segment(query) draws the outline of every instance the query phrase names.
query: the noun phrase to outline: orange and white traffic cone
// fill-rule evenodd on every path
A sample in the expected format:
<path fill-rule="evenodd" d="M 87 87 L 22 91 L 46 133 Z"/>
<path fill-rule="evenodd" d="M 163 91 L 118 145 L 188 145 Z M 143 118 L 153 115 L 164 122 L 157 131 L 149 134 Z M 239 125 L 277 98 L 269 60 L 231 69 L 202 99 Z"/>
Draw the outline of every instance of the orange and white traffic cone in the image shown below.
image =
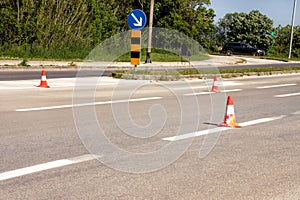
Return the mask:
<path fill-rule="evenodd" d="M 218 81 L 217 76 L 214 76 L 214 79 L 212 89 L 211 88 L 210 92 L 216 92 L 214 93 L 220 92 L 218 86 Z"/>
<path fill-rule="evenodd" d="M 38 87 L 49 88 L 51 87 L 47 85 L 46 74 L 45 70 L 42 70 L 41 79 L 40 85 Z"/>
<path fill-rule="evenodd" d="M 234 110 L 233 99 L 231 96 L 228 96 L 227 103 L 226 111 L 224 119 L 224 122 L 218 126 L 226 127 L 235 128 L 240 128 L 242 127 L 237 124 Z"/>

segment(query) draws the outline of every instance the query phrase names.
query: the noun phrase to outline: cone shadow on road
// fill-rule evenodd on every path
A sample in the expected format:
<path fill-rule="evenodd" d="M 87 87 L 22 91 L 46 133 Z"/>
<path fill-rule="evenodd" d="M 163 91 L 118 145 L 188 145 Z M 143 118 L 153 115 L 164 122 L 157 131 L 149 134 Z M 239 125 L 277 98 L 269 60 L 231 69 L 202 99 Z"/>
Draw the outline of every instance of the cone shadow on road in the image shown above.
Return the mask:
<path fill-rule="evenodd" d="M 219 125 L 220 124 L 208 122 L 204 122 L 203 124 L 217 126 L 218 128 Z"/>

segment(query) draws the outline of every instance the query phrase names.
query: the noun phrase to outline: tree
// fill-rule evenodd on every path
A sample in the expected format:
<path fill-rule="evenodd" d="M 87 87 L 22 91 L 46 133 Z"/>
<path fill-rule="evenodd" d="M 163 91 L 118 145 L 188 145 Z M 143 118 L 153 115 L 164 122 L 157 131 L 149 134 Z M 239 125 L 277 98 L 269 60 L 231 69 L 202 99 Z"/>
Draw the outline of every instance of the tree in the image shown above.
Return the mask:
<path fill-rule="evenodd" d="M 1 34 L 0 40 L 0 44 L 2 45 L 7 42 L 10 41 L 14 40 L 14 36 L 16 35 L 16 25 L 14 22 L 16 21 L 17 17 L 17 12 L 15 8 L 16 3 L 17 2 L 8 0 L 4 0 L 0 2 L 0 14 L 1 18 L 0 23 L 0 36 Z"/>
<path fill-rule="evenodd" d="M 199 42 L 202 45 L 206 44 L 206 40 L 207 36 L 213 33 L 215 28 L 213 22 L 215 15 L 214 11 L 212 9 L 208 9 L 204 6 L 210 4 L 209 0 L 202 1 L 204 0 L 191 1 L 189 0 L 159 0 L 161 1 L 156 1 L 155 6 L 154 26 L 172 29 L 176 30 L 183 33 Z"/>
<path fill-rule="evenodd" d="M 273 30 L 273 21 L 266 16 L 262 14 L 257 10 L 252 10 L 249 14 L 245 13 L 229 13 L 225 15 L 225 17 L 219 20 L 217 28 L 217 37 L 221 43 L 232 41 L 235 41 L 248 43 L 253 46 L 259 48 L 263 49 L 268 50 L 270 46 L 272 41 L 271 42 L 270 34 Z"/>
<path fill-rule="evenodd" d="M 92 36 L 92 45 L 94 46 L 100 43 L 104 40 L 121 31 L 121 26 L 123 26 L 123 21 L 120 21 L 118 17 L 118 7 L 115 7 L 111 5 L 111 1 L 107 0 L 90 0 L 90 2 L 89 9 L 91 13 L 89 19 L 89 25 Z"/>
<path fill-rule="evenodd" d="M 284 27 L 281 26 L 277 27 L 275 31 L 275 36 L 274 55 L 282 57 L 286 57 L 288 56 L 290 41 L 291 26 L 289 25 Z M 296 57 L 299 58 L 300 56 L 300 26 L 295 26 L 297 27 L 294 27 L 293 46 L 292 47 L 292 57 Z"/>
<path fill-rule="evenodd" d="M 14 51 L 18 51 L 17 56 L 29 56 L 44 55 L 51 50 L 50 57 L 53 53 L 57 55 L 62 54 L 62 50 L 72 52 L 82 49 L 89 50 L 106 39 L 119 32 L 128 31 L 127 18 L 128 13 L 134 9 L 142 9 L 149 16 L 150 0 L 129 0 L 125 1 L 109 0 L 71 0 L 67 1 L 63 0 L 2 0 L 0 3 L 0 12 L 1 16 L 0 25 L 0 48 L 2 55 L 8 55 L 4 52 L 11 52 L 9 48 L 15 48 Z M 206 5 L 210 4 L 210 0 L 155 0 L 154 22 L 153 26 L 176 30 L 187 35 L 196 40 L 204 46 L 210 46 L 210 36 L 214 31 L 213 19 L 215 15 L 213 9 L 207 9 Z"/>

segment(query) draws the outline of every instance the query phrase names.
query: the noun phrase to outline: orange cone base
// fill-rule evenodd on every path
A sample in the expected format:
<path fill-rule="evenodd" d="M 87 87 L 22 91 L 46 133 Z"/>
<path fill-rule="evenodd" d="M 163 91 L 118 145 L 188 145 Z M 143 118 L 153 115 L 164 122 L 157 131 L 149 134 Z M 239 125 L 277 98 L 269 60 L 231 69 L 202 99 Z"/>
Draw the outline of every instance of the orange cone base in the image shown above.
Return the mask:
<path fill-rule="evenodd" d="M 50 86 L 36 86 L 39 87 L 46 88 L 50 88 Z"/>
<path fill-rule="evenodd" d="M 242 128 L 242 126 L 237 125 L 239 124 L 230 125 L 223 123 L 218 126 L 223 127 L 236 128 Z"/>
<path fill-rule="evenodd" d="M 219 92 L 221 91 L 217 90 L 219 89 L 215 87 L 214 86 L 210 92 L 220 93 Z"/>
<path fill-rule="evenodd" d="M 48 83 L 44 83 L 40 82 L 42 83 L 38 86 L 36 87 L 49 88 L 51 87 L 46 84 Z"/>

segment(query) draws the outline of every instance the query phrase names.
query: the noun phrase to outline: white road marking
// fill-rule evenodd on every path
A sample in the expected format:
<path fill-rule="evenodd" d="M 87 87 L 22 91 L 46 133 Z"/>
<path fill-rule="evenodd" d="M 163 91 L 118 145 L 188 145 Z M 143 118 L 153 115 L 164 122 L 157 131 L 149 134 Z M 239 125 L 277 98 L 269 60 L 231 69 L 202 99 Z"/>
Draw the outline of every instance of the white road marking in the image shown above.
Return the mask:
<path fill-rule="evenodd" d="M 162 138 L 162 140 L 167 141 L 176 141 L 190 138 L 195 137 L 206 135 L 218 132 L 232 129 L 233 128 L 225 127 L 216 127 L 218 128 L 209 129 L 195 132 L 191 133 L 184 134 L 171 137 Z M 244 127 L 261 123 L 277 120 L 282 118 L 287 117 L 284 115 L 280 115 L 282 116 L 266 118 L 258 119 L 246 122 L 240 123 L 237 125 Z"/>
<path fill-rule="evenodd" d="M 223 86 L 233 86 L 244 85 L 244 83 L 233 81 L 222 81 L 221 84 Z"/>
<path fill-rule="evenodd" d="M 223 127 L 216 127 L 218 128 L 209 129 L 195 132 L 191 133 L 184 134 L 171 137 L 167 137 L 162 139 L 162 140 L 169 141 L 176 141 L 186 139 L 193 137 L 196 137 L 210 134 L 218 132 L 229 129 L 231 128 Z"/>
<path fill-rule="evenodd" d="M 0 181 L 7 180 L 13 178 L 22 176 L 47 170 L 56 168 L 73 164 L 75 164 L 91 160 L 95 159 L 100 156 L 89 154 L 81 156 L 78 157 L 67 159 L 58 160 L 45 163 L 28 167 L 23 168 L 5 172 L 1 173 L 0 174 Z"/>
<path fill-rule="evenodd" d="M 6 90 L 35 89 L 40 89 L 38 90 L 42 89 L 37 87 L 40 83 L 40 79 L 31 79 L 33 80 L 28 80 L 8 81 L 0 81 L 0 90 Z M 72 87 L 77 87 L 79 83 L 75 80 L 78 78 L 59 78 L 55 79 L 47 79 L 47 83 L 53 90 L 53 88 Z M 80 83 L 84 83 L 86 78 L 86 82 L 89 83 L 90 79 L 93 78 L 98 80 L 95 86 L 114 85 L 118 84 L 120 81 L 119 79 L 115 79 L 110 77 L 90 77 L 84 78 L 86 77 L 80 77 Z"/>
<path fill-rule="evenodd" d="M 213 94 L 215 93 L 213 92 L 200 92 L 198 93 L 194 92 L 196 93 L 183 94 L 186 96 L 200 95 Z M 243 90 L 241 89 L 232 89 L 230 90 L 226 90 L 220 91 L 221 93 L 234 92 L 238 92 Z"/>
<path fill-rule="evenodd" d="M 194 93 L 184 94 L 184 96 L 190 96 L 201 95 L 212 94 L 215 92 L 201 92 L 195 93 L 197 92 Z"/>
<path fill-rule="evenodd" d="M 0 87 L 0 90 L 18 90 L 33 89 L 40 89 L 40 88 L 32 86 L 33 87 Z"/>
<path fill-rule="evenodd" d="M 172 90 L 177 91 L 184 90 L 188 90 L 193 89 L 191 90 L 200 89 L 206 89 L 206 90 L 210 87 L 206 86 L 192 86 L 188 87 L 182 87 L 172 88 Z"/>
<path fill-rule="evenodd" d="M 23 112 L 34 111 L 47 110 L 60 109 L 64 108 L 79 107 L 87 106 L 100 105 L 110 104 L 119 103 L 135 102 L 151 100 L 155 100 L 162 99 L 162 97 L 147 97 L 149 98 L 144 98 L 130 99 L 122 100 L 108 101 L 96 102 L 90 103 L 78 104 L 74 104 L 64 105 L 56 106 L 40 107 L 32 108 L 16 109 L 17 112 Z"/>
<path fill-rule="evenodd" d="M 284 118 L 285 117 L 287 116 L 285 115 L 281 115 L 281 116 L 266 118 L 258 119 L 246 122 L 240 123 L 239 124 L 240 126 L 245 127 L 245 126 L 249 126 L 262 123 L 268 122 Z"/>
<path fill-rule="evenodd" d="M 230 90 L 225 90 L 220 92 L 238 92 L 243 90 L 241 89 L 232 89 Z"/>
<path fill-rule="evenodd" d="M 213 85 L 213 81 L 211 81 L 205 86 L 195 86 L 185 87 L 175 88 L 172 90 L 179 90 L 196 89 L 211 89 L 212 85 Z M 218 87 L 219 85 L 219 87 L 224 86 L 222 87 L 227 86 L 234 86 L 243 85 L 243 83 L 241 83 L 233 81 L 219 81 Z M 201 83 L 198 83 L 202 85 L 205 84 L 202 80 Z M 197 82 L 199 82 L 198 80 Z"/>
<path fill-rule="evenodd" d="M 290 114 L 296 115 L 299 115 L 300 113 L 300 111 L 297 111 Z"/>
<path fill-rule="evenodd" d="M 287 84 L 273 85 L 265 86 L 255 87 L 258 89 L 265 89 L 272 88 L 283 87 L 294 86 L 298 84 L 292 83 L 291 84 Z"/>
<path fill-rule="evenodd" d="M 282 98 L 283 97 L 287 97 L 296 96 L 300 95 L 300 93 L 291 93 L 289 94 L 275 95 L 274 97 Z"/>

